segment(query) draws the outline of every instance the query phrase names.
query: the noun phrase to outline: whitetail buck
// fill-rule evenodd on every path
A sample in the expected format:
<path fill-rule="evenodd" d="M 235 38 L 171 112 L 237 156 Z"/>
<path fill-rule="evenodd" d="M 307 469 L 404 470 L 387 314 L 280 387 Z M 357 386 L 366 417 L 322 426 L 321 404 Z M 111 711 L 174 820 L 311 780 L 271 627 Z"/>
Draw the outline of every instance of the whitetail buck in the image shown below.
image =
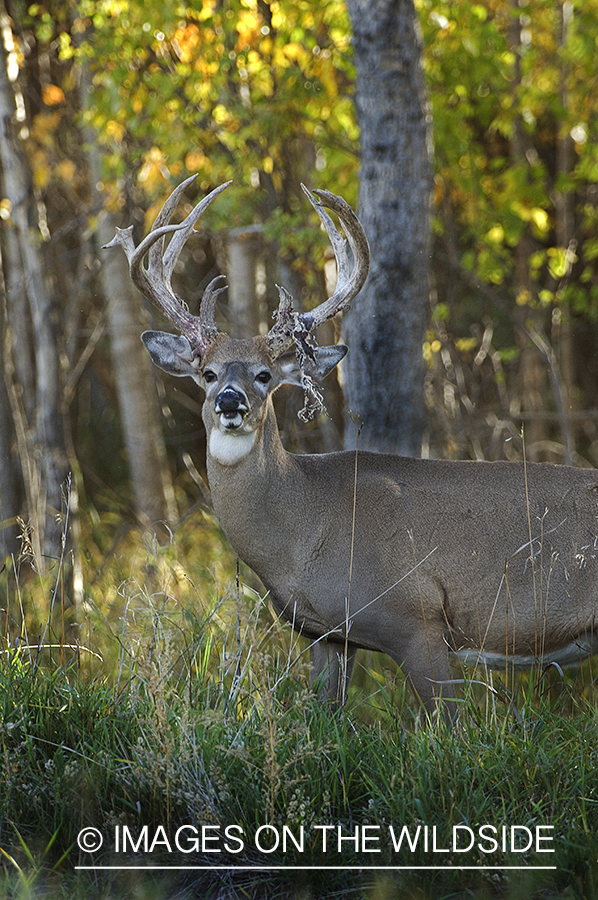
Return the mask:
<path fill-rule="evenodd" d="M 344 698 L 357 648 L 387 652 L 399 665 L 429 712 L 442 694 L 454 714 L 449 657 L 454 653 L 469 664 L 481 663 L 493 667 L 528 667 L 537 662 L 574 665 L 598 651 L 597 614 L 598 472 L 545 464 L 422 460 L 354 451 L 315 455 L 293 455 L 282 448 L 271 395 L 285 382 L 298 385 L 308 392 L 346 355 L 345 346 L 316 347 L 312 329 L 347 306 L 363 287 L 369 268 L 369 247 L 362 227 L 346 201 L 326 191 L 306 194 L 325 227 L 335 251 L 339 278 L 333 295 L 311 312 L 293 313 L 290 294 L 280 287 L 280 307 L 268 336 L 237 341 L 217 331 L 214 321 L 217 279 L 206 288 L 198 317 L 189 314 L 169 285 L 174 265 L 200 214 L 227 185 L 220 186 L 201 202 L 179 226 L 167 224 L 188 181 L 178 187 L 164 205 L 150 233 L 136 249 L 129 229 L 119 232 L 109 246 L 121 243 L 128 257 L 133 282 L 165 314 L 183 335 L 147 331 L 142 337 L 155 364 L 172 375 L 192 377 L 206 392 L 203 414 L 207 435 L 207 468 L 215 510 L 232 547 L 262 580 L 278 613 L 310 639 L 313 680 L 322 679 L 331 698 Z M 344 241 L 322 206 L 337 213 L 352 250 L 350 263 Z"/>

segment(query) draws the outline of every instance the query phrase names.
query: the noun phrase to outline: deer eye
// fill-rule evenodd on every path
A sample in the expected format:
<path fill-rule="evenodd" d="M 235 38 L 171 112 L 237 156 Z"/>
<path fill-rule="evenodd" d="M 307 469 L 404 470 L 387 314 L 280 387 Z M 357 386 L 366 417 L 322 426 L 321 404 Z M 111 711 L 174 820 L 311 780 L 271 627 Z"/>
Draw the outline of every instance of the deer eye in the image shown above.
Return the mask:
<path fill-rule="evenodd" d="M 256 380 L 263 384 L 269 383 L 272 378 L 272 376 L 270 372 L 266 370 L 263 370 L 256 375 Z"/>
<path fill-rule="evenodd" d="M 203 376 L 206 383 L 212 383 L 216 381 L 217 377 L 216 373 L 209 369 L 204 371 Z"/>

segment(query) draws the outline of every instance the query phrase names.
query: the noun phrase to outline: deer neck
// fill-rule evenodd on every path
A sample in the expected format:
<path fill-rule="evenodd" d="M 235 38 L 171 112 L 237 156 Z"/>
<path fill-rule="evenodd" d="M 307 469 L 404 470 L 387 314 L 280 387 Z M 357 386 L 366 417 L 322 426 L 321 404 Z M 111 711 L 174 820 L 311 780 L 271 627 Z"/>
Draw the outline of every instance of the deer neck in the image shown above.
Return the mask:
<path fill-rule="evenodd" d="M 289 484 L 295 485 L 297 474 L 292 455 L 283 448 L 272 403 L 268 400 L 268 408 L 264 420 L 253 433 L 246 435 L 226 435 L 211 425 L 208 429 L 207 471 L 214 508 L 222 527 L 235 550 L 249 565 L 257 564 L 256 554 L 260 554 L 260 532 L 264 529 L 270 533 L 288 534 L 289 524 L 288 508 Z M 297 492 L 291 488 L 290 494 L 295 497 Z"/>

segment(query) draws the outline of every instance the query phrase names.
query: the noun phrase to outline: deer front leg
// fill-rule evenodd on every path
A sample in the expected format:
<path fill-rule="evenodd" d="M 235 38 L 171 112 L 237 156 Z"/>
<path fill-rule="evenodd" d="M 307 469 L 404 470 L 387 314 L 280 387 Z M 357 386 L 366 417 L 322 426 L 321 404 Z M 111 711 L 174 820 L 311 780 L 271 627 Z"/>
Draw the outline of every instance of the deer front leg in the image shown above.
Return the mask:
<path fill-rule="evenodd" d="M 320 639 L 310 645 L 310 684 L 316 687 L 319 698 L 335 706 L 342 705 L 346 700 L 355 659 L 356 648 L 344 642 L 336 642 L 324 639 Z"/>

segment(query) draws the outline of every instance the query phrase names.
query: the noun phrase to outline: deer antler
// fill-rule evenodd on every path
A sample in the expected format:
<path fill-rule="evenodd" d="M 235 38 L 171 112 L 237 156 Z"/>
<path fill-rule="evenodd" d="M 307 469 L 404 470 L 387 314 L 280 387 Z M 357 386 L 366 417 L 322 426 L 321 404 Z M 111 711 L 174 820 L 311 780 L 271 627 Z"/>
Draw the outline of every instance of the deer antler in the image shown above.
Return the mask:
<path fill-rule="evenodd" d="M 104 248 L 122 245 L 128 259 L 132 280 L 145 296 L 159 308 L 191 343 L 197 355 L 201 358 L 217 335 L 214 317 L 216 297 L 225 288 L 216 286 L 223 276 L 219 276 L 206 287 L 201 303 L 199 316 L 192 316 L 171 288 L 171 276 L 182 249 L 200 216 L 218 195 L 233 182 L 226 182 L 215 189 L 196 205 L 184 221 L 177 225 L 168 224 L 183 192 L 196 179 L 195 175 L 182 182 L 166 200 L 149 233 L 136 248 L 132 236 L 133 226 L 117 230 L 115 237 Z M 299 314 L 292 311 L 292 297 L 284 287 L 279 287 L 280 302 L 275 322 L 265 339 L 272 355 L 275 359 L 295 343 L 304 352 L 308 352 L 308 338 L 313 329 L 345 308 L 363 287 L 369 271 L 370 253 L 366 235 L 354 212 L 344 199 L 326 190 L 316 190 L 317 199 L 302 185 L 304 192 L 324 225 L 333 248 L 337 265 L 337 285 L 333 295 L 312 311 Z M 350 268 L 347 252 L 347 242 L 336 229 L 324 206 L 336 212 L 343 226 L 352 252 L 353 264 Z M 167 247 L 166 235 L 173 235 Z M 142 263 L 148 254 L 148 268 Z"/>
<path fill-rule="evenodd" d="M 144 295 L 165 314 L 181 333 L 187 337 L 200 359 L 218 334 L 214 321 L 214 312 L 216 297 L 225 287 L 216 287 L 222 276 L 215 278 L 206 288 L 201 303 L 199 316 L 192 316 L 171 288 L 172 273 L 182 249 L 199 218 L 216 197 L 233 182 L 226 182 L 215 189 L 198 203 L 182 223 L 175 225 L 168 224 L 183 192 L 198 177 L 194 175 L 177 186 L 164 204 L 149 233 L 136 248 L 132 236 L 133 225 L 126 229 L 117 228 L 115 237 L 103 249 L 119 245 L 123 247 L 129 263 L 131 278 Z M 166 248 L 165 239 L 167 234 L 174 235 Z M 147 253 L 148 268 L 142 264 Z"/>
<path fill-rule="evenodd" d="M 337 285 L 333 294 L 313 310 L 300 314 L 292 313 L 292 298 L 284 288 L 279 287 L 280 302 L 275 323 L 265 338 L 272 354 L 276 358 L 295 342 L 300 341 L 304 347 L 306 338 L 314 328 L 346 308 L 363 287 L 369 271 L 370 251 L 366 235 L 355 213 L 343 198 L 326 190 L 315 190 L 316 199 L 302 183 L 302 188 L 325 228 L 333 248 L 337 265 Z M 350 269 L 347 253 L 347 242 L 336 229 L 324 206 L 337 214 L 344 228 L 353 255 L 353 265 Z"/>

